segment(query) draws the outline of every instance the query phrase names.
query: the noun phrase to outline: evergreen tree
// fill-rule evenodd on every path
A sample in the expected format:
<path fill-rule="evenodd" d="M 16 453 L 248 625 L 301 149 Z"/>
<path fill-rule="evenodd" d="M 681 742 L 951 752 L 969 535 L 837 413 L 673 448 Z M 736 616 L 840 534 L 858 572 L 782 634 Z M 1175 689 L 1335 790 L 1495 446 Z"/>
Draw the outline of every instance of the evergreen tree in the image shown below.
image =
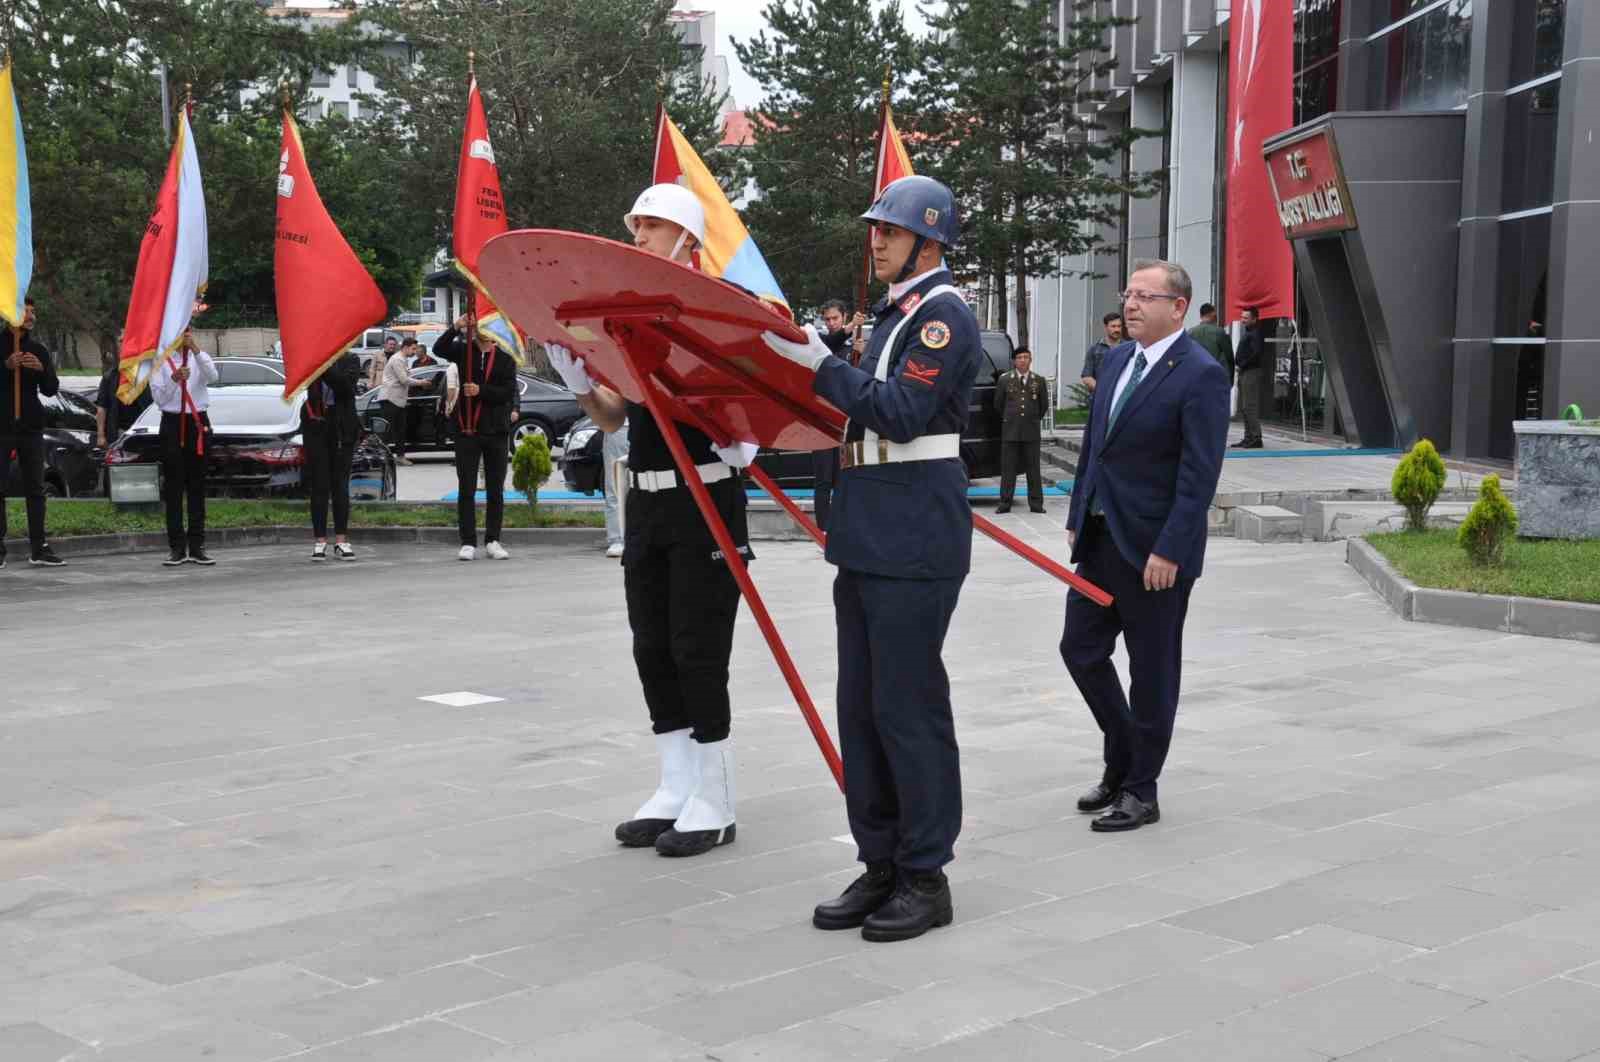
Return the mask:
<path fill-rule="evenodd" d="M 385 138 L 409 145 L 404 186 L 395 190 L 428 221 L 438 246 L 448 247 L 457 166 L 466 103 L 469 50 L 476 52 L 476 74 L 482 91 L 511 227 L 553 227 L 625 239 L 622 217 L 651 178 L 654 161 L 654 110 L 660 101 L 714 171 L 719 161 L 710 151 L 720 138 L 720 99 L 698 77 L 699 57 L 685 50 L 668 20 L 672 0 L 375 0 L 360 11 L 388 37 L 410 42 L 412 56 L 384 67 L 383 98 L 371 102 Z"/>
<path fill-rule="evenodd" d="M 763 86 L 764 98 L 752 112 L 755 138 L 745 162 L 762 196 L 746 207 L 744 219 L 795 308 L 810 309 L 831 298 L 852 299 L 862 270 L 866 226 L 857 219 L 872 201 L 882 80 L 886 63 L 899 72 L 915 68 L 916 52 L 896 0 L 874 14 L 871 0 L 772 0 L 763 11 L 771 31 L 733 45 L 743 67 Z"/>
<path fill-rule="evenodd" d="M 920 171 L 941 178 L 955 190 L 965 206 L 964 236 L 953 258 L 958 273 L 980 273 L 997 292 L 1003 307 L 1012 293 L 1019 344 L 1029 344 L 1026 278 L 1059 275 L 1059 257 L 1080 255 L 1103 245 L 1102 233 L 1115 225 L 1123 195 L 1152 195 L 1161 175 L 1122 176 L 1118 162 L 1131 140 L 1152 132 L 1135 129 L 1112 132 L 1088 115 L 1105 94 L 1093 88 L 1094 78 L 1112 68 L 1107 46 L 1109 30 L 1130 20 L 1103 15 L 1104 0 L 1071 0 L 1066 34 L 1057 27 L 1057 0 L 952 0 L 929 17 L 932 36 L 925 49 L 918 95 L 919 130 L 926 134 L 913 161 Z"/>

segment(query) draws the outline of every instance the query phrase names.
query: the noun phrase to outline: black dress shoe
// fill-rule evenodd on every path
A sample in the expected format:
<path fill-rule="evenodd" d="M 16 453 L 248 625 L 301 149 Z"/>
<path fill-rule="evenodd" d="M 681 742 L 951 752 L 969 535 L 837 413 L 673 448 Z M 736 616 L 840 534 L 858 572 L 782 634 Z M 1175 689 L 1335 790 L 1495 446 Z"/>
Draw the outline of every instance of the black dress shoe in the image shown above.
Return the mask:
<path fill-rule="evenodd" d="M 669 857 L 693 857 L 708 852 L 716 847 L 732 843 L 736 838 L 736 823 L 723 828 L 681 832 L 674 828 L 669 828 L 656 839 L 655 848 L 659 855 Z"/>
<path fill-rule="evenodd" d="M 948 881 L 942 871 L 929 872 L 899 871 L 894 893 L 887 902 L 863 921 L 862 937 L 869 942 L 890 942 L 916 938 L 932 928 L 948 925 L 953 919 L 953 905 Z"/>
<path fill-rule="evenodd" d="M 1101 811 L 1111 806 L 1116 800 L 1119 791 L 1117 787 L 1101 782 L 1080 796 L 1075 804 L 1080 812 L 1089 813 Z"/>
<path fill-rule="evenodd" d="M 997 505 L 996 510 L 995 509 L 996 514 L 1003 514 L 1008 513 L 1011 509 L 1011 504 L 1007 502 Z"/>
<path fill-rule="evenodd" d="M 675 819 L 642 818 L 627 821 L 618 825 L 615 830 L 615 837 L 624 847 L 637 848 L 647 848 L 654 847 L 657 839 L 674 825 Z"/>
<path fill-rule="evenodd" d="M 814 908 L 813 927 L 824 930 L 835 930 L 857 928 L 872 914 L 881 908 L 894 894 L 896 878 L 894 866 L 889 862 L 868 864 L 866 872 L 853 881 L 839 897 L 819 904 Z"/>
<path fill-rule="evenodd" d="M 216 564 L 215 560 L 208 555 L 203 547 L 192 547 L 188 553 L 188 561 L 198 565 L 209 566 Z"/>
<path fill-rule="evenodd" d="M 1046 507 L 1041 504 L 1036 506 L 1030 506 L 1030 512 L 1039 514 L 1043 514 L 1047 512 Z"/>
<path fill-rule="evenodd" d="M 1091 829 L 1097 832 L 1119 832 L 1137 829 L 1146 824 L 1159 823 L 1160 815 L 1158 802 L 1145 803 L 1131 793 L 1125 791 L 1120 793 L 1113 808 L 1092 822 Z"/>
<path fill-rule="evenodd" d="M 185 550 L 181 548 L 171 548 L 169 552 L 168 558 L 163 561 L 163 566 L 174 567 L 186 563 L 187 557 Z"/>

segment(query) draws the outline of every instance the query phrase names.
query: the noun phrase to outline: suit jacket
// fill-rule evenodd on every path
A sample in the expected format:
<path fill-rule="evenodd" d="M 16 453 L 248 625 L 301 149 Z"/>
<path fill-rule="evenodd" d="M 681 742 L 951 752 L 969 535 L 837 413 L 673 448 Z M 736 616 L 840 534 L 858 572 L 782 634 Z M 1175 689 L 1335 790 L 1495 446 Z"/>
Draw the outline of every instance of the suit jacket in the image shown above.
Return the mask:
<path fill-rule="evenodd" d="M 1137 350 L 1135 342 L 1122 343 L 1107 355 L 1094 396 L 1071 499 L 1067 527 L 1075 532 L 1074 562 L 1084 543 L 1083 529 L 1091 498 L 1099 500 L 1116 547 L 1129 564 L 1143 571 L 1152 552 L 1179 565 L 1178 578 L 1193 580 L 1201 575 L 1208 530 L 1207 513 L 1219 482 L 1229 423 L 1229 381 L 1223 368 L 1187 334 L 1180 334 L 1164 356 L 1150 367 L 1111 428 L 1107 428 L 1116 382 Z"/>
<path fill-rule="evenodd" d="M 340 443 L 352 446 L 360 435 L 360 422 L 355 407 L 356 394 L 362 375 L 359 359 L 354 353 L 347 351 L 307 388 L 307 400 L 301 411 L 302 436 L 317 435 L 326 439 L 330 427 Z M 333 392 L 334 402 L 329 406 L 323 389 L 324 385 Z"/>
<path fill-rule="evenodd" d="M 1014 369 L 997 378 L 992 407 L 1002 414 L 1002 441 L 1037 442 L 1041 440 L 1040 419 L 1049 407 L 1048 387 L 1044 378 L 1030 372 L 1025 380 L 1018 371 Z"/>

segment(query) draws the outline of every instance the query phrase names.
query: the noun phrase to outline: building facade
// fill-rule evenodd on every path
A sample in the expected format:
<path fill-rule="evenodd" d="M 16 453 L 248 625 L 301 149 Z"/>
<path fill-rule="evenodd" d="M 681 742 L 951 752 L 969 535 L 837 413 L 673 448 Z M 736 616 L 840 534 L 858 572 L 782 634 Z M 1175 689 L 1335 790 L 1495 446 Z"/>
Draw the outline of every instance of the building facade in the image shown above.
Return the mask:
<path fill-rule="evenodd" d="M 1575 0 L 1295 0 L 1294 127 L 1267 141 L 1279 199 L 1294 198 L 1296 180 L 1344 190 L 1345 217 L 1288 227 L 1296 263 L 1295 319 L 1268 323 L 1276 333 L 1276 385 L 1264 393 L 1265 415 L 1369 445 L 1402 446 L 1425 436 L 1457 457 L 1510 459 L 1515 419 L 1559 416 L 1569 405 L 1600 409 L 1600 300 L 1585 297 L 1583 283 L 1600 265 L 1600 150 L 1587 131 L 1600 110 L 1600 3 Z M 1040 279 L 1032 331 L 1040 351 L 1054 335 L 1062 374 L 1072 379 L 1134 257 L 1170 257 L 1195 275 L 1196 300 L 1226 305 L 1224 144 L 1218 134 L 1227 110 L 1228 2 L 1215 0 L 1117 0 L 1116 7 L 1140 21 L 1111 35 L 1117 67 L 1108 74 L 1101 121 L 1166 131 L 1132 146 L 1123 165 L 1166 171 L 1164 196 L 1127 203 L 1108 252 L 1062 262 L 1068 271 L 1102 277 Z"/>

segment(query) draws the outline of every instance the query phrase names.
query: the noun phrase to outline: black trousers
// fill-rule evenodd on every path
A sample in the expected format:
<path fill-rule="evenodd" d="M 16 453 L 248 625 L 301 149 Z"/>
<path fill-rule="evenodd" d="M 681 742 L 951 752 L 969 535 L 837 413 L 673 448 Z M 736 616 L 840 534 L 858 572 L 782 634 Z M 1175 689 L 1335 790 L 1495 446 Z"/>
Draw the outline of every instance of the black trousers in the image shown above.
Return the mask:
<path fill-rule="evenodd" d="M 159 432 L 163 489 L 169 547 L 176 550 L 202 548 L 205 540 L 206 500 L 205 492 L 206 459 L 201 452 L 203 431 L 192 415 L 162 412 Z M 184 519 L 187 507 L 188 526 L 186 534 Z"/>
<path fill-rule="evenodd" d="M 386 400 L 381 403 L 382 414 L 389 426 L 386 441 L 397 457 L 404 457 L 408 430 L 407 407 Z"/>
<path fill-rule="evenodd" d="M 841 568 L 834 582 L 838 647 L 837 714 L 845 777 L 847 814 L 862 863 L 891 861 L 906 870 L 936 870 L 951 861 L 962 818 L 960 771 L 947 674 L 942 661 L 942 647 L 965 577 L 925 580 L 889 578 Z"/>
<path fill-rule="evenodd" d="M 1264 371 L 1259 367 L 1238 372 L 1239 408 L 1244 424 L 1244 434 L 1241 441 L 1257 442 L 1262 440 L 1260 416 L 1261 393 Z"/>
<path fill-rule="evenodd" d="M 312 430 L 304 434 L 307 477 L 312 525 L 315 538 L 326 539 L 328 526 L 328 510 L 331 502 L 336 536 L 348 533 L 350 506 L 349 492 L 353 445 L 340 439 L 336 433 Z"/>
<path fill-rule="evenodd" d="M 839 462 L 839 450 L 835 448 L 813 452 L 814 496 L 814 518 L 820 530 L 827 531 L 831 512 L 831 496 L 836 479 Z"/>
<path fill-rule="evenodd" d="M 504 509 L 504 486 L 509 459 L 509 437 L 505 434 L 460 434 L 455 441 L 455 464 L 458 480 L 458 527 L 461 545 L 476 545 L 476 484 L 480 459 L 485 473 L 486 511 L 485 542 L 498 541 L 501 535 Z"/>
<path fill-rule="evenodd" d="M 1040 460 L 1040 441 L 1028 441 L 1002 441 L 1001 446 L 1001 468 L 1000 505 L 1009 505 L 1013 498 L 1019 466 L 1025 471 L 1027 482 L 1029 503 L 1031 508 L 1043 508 L 1042 478 Z"/>
<path fill-rule="evenodd" d="M 1162 591 L 1145 591 L 1142 571 L 1129 564 L 1118 550 L 1102 518 L 1087 518 L 1078 573 L 1114 596 L 1113 605 L 1103 608 L 1073 590 L 1068 592 L 1060 651 L 1065 665 L 1103 733 L 1104 777 L 1107 787 L 1125 789 L 1148 803 L 1157 798 L 1157 781 L 1169 749 L 1179 697 L 1183 631 L 1193 580 L 1181 579 L 1173 588 Z M 1126 696 L 1112 658 L 1118 635 L 1125 637 L 1132 679 Z"/>
<path fill-rule="evenodd" d="M 9 435 L 0 434 L 0 553 L 4 550 L 3 542 L 7 534 L 6 498 L 14 450 L 27 514 L 28 533 L 31 549 L 36 552 L 45 545 L 44 446 L 42 432 L 24 431 Z"/>
<path fill-rule="evenodd" d="M 659 492 L 631 489 L 625 497 L 624 585 L 636 665 L 655 734 L 690 728 L 695 741 L 707 743 L 723 740 L 730 734 L 729 665 L 740 591 L 686 487 Z M 749 560 L 742 483 L 734 478 L 708 487 L 741 553 Z"/>

